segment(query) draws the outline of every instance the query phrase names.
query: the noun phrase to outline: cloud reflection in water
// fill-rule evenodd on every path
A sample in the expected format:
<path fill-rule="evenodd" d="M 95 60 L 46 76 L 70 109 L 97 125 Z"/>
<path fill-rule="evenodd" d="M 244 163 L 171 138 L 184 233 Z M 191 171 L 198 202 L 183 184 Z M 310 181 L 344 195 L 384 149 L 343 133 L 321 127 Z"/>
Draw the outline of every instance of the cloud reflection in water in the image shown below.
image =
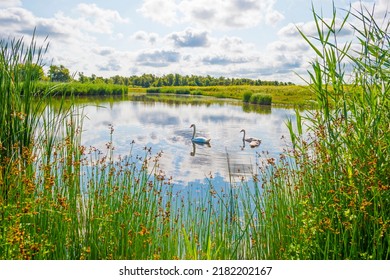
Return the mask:
<path fill-rule="evenodd" d="M 231 169 L 230 173 L 238 176 L 247 175 L 249 179 L 256 170 L 257 152 L 268 151 L 270 155 L 276 157 L 282 150 L 284 143 L 281 139 L 281 135 L 288 136 L 288 131 L 284 124 L 287 118 L 293 118 L 295 111 L 287 109 L 273 108 L 267 114 L 261 114 L 254 112 L 244 112 L 242 106 L 229 103 L 200 105 L 186 104 L 174 105 L 161 102 L 148 103 L 141 101 L 122 101 L 111 104 L 99 104 L 105 108 L 87 105 L 84 110 L 88 117 L 84 122 L 83 136 L 82 140 L 84 145 L 104 149 L 105 145 L 109 140 L 108 124 L 113 124 L 115 131 L 113 137 L 113 143 L 116 155 L 125 155 L 130 151 L 132 141 L 134 140 L 133 155 L 144 155 L 143 147 L 152 147 L 152 153 L 163 152 L 159 165 L 167 176 L 172 176 L 175 183 L 185 186 L 188 184 L 192 185 L 196 182 L 203 182 L 209 174 L 220 176 L 222 182 L 229 183 L 228 154 Z M 240 130 L 244 128 L 251 136 L 263 139 L 259 148 L 252 149 L 247 145 L 243 147 Z M 211 138 L 211 146 L 203 145 L 193 145 L 191 139 L 193 130 L 188 127 L 194 122 L 197 126 L 197 133 Z"/>

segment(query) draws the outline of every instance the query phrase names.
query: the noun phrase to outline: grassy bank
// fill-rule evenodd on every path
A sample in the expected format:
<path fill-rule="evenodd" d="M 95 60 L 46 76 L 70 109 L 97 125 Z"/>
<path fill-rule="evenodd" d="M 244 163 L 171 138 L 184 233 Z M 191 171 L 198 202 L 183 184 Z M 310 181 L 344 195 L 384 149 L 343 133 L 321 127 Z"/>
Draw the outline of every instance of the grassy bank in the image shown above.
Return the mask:
<path fill-rule="evenodd" d="M 315 104 L 315 97 L 308 86 L 297 86 L 293 85 L 285 86 L 228 86 L 196 87 L 181 87 L 141 88 L 128 88 L 124 86 L 111 84 L 99 83 L 98 84 L 90 83 L 71 82 L 67 83 L 41 82 L 36 82 L 36 89 L 37 93 L 43 93 L 49 91 L 58 96 L 68 96 L 72 95 L 81 96 L 90 96 L 123 95 L 129 93 L 158 93 L 165 94 L 167 93 L 183 95 L 196 95 L 209 96 L 219 98 L 227 98 L 243 100 L 245 93 L 251 92 L 254 95 L 263 95 L 272 97 L 272 103 L 279 105 L 291 105 L 310 106 Z"/>
<path fill-rule="evenodd" d="M 218 98 L 229 98 L 243 100 L 245 92 L 260 93 L 272 96 L 272 103 L 282 105 L 311 105 L 315 104 L 315 96 L 308 86 L 289 85 L 287 86 L 246 86 L 213 86 L 191 87 L 167 87 L 147 89 L 140 89 L 130 88 L 128 92 L 137 92 L 176 93 L 177 90 L 192 94 L 217 97 Z"/>
<path fill-rule="evenodd" d="M 115 135 L 114 126 L 107 131 L 111 137 L 103 151 L 81 145 L 82 129 L 82 112 L 76 111 L 72 105 L 58 106 L 52 111 L 50 95 L 56 88 L 49 87 L 43 91 L 39 102 L 33 102 L 38 84 L 27 68 L 22 78 L 19 72 L 19 58 L 24 58 L 23 65 L 41 64 L 45 48 L 36 48 L 34 42 L 25 47 L 21 40 L 1 41 L 0 64 L 1 83 L 0 118 L 0 259 L 390 259 L 390 184 L 389 180 L 390 160 L 390 107 L 389 48 L 388 26 L 381 30 L 370 15 L 354 11 L 349 15 L 364 24 L 355 30 L 361 45 L 361 51 L 351 50 L 349 44 L 339 46 L 333 34 L 340 34 L 342 26 L 335 27 L 336 11 L 330 24 L 314 13 L 319 33 L 315 44 L 302 34 L 318 57 L 312 64 L 310 88 L 319 107 L 311 115 L 301 116 L 297 110 L 296 123 L 289 122 L 290 139 L 279 159 L 272 158 L 265 152 L 259 155 L 254 187 L 232 177 L 232 183 L 217 192 L 213 180 L 209 177 L 210 186 L 201 193 L 174 193 L 171 181 L 158 166 L 160 154 L 151 154 L 146 146 L 144 155 L 117 155 L 112 145 Z M 356 90 L 346 86 L 344 68 L 345 62 L 354 68 Z M 228 93 L 237 96 L 249 88 L 238 87 Z M 223 88 L 210 86 L 209 90 L 219 97 Z M 287 90 L 290 86 L 273 88 Z M 23 79 L 15 82 L 15 77 Z"/>
<path fill-rule="evenodd" d="M 54 94 L 58 96 L 67 96 L 74 95 L 81 96 L 79 95 L 88 96 L 116 95 L 121 95 L 129 93 L 126 86 L 102 83 L 90 83 L 70 82 L 66 83 L 50 82 L 38 82 L 36 85 L 36 89 L 38 93 L 44 93 L 49 91 Z"/>

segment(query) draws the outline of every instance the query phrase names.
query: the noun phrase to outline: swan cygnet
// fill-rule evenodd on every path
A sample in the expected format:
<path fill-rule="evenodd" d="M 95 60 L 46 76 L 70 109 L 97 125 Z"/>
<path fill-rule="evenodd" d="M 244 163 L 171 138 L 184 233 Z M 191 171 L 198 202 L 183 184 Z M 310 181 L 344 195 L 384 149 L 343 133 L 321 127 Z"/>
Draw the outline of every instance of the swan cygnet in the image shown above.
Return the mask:
<path fill-rule="evenodd" d="M 209 144 L 211 140 L 210 138 L 201 137 L 199 136 L 200 137 L 195 137 L 196 132 L 196 128 L 195 124 L 191 124 L 190 128 L 193 128 L 192 142 L 196 143 L 205 144 Z"/>
<path fill-rule="evenodd" d="M 261 144 L 261 140 L 259 139 L 255 139 L 251 141 L 249 145 L 250 145 L 251 149 L 252 148 L 259 146 Z"/>

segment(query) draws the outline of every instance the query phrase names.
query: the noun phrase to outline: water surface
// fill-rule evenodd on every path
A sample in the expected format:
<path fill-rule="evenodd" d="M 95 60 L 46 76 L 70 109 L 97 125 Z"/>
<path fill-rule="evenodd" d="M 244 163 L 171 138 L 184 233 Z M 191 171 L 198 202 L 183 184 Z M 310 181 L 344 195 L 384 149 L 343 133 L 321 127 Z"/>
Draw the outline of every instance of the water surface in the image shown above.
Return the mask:
<path fill-rule="evenodd" d="M 288 135 L 288 131 L 285 125 L 285 121 L 290 118 L 294 118 L 294 111 L 289 109 L 253 106 L 249 108 L 236 101 L 213 101 L 208 98 L 191 99 L 175 96 L 175 102 L 157 101 L 148 97 L 137 98 L 136 100 L 100 100 L 97 106 L 93 101 L 84 107 L 84 114 L 88 117 L 83 121 L 82 145 L 95 147 L 104 150 L 110 139 L 110 125 L 114 127 L 113 140 L 116 155 L 127 155 L 131 149 L 133 155 L 145 156 L 145 148 L 151 149 L 153 155 L 163 151 L 159 163 L 159 167 L 166 176 L 172 176 L 175 185 L 184 187 L 208 184 L 207 177 L 213 177 L 214 183 L 222 185 L 228 184 L 231 179 L 238 180 L 250 180 L 257 171 L 258 153 L 268 152 L 271 157 L 277 157 L 286 145 L 285 140 L 281 138 Z M 211 138 L 210 145 L 203 145 L 193 144 L 191 140 L 193 132 L 190 124 L 196 124 L 197 135 Z M 243 143 L 241 129 L 246 129 L 246 135 L 262 139 L 261 145 L 256 148 L 251 148 L 248 143 Z"/>

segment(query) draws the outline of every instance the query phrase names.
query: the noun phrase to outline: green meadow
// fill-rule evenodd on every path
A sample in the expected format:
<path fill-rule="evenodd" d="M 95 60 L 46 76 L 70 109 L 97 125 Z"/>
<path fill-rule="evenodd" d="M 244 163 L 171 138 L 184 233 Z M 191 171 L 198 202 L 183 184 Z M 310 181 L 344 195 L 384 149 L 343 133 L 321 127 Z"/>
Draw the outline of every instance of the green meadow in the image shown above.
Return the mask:
<path fill-rule="evenodd" d="M 313 18 L 319 34 L 314 38 L 301 34 L 318 58 L 311 62 L 310 84 L 304 86 L 214 87 L 188 88 L 189 93 L 232 98 L 243 100 L 245 92 L 272 96 L 272 103 L 283 104 L 293 102 L 299 104 L 315 103 L 308 116 L 296 111 L 296 122 L 287 122 L 291 146 L 286 146 L 279 158 L 269 157 L 266 153 L 260 154 L 255 186 L 250 188 L 244 181 L 216 190 L 213 180 L 209 177 L 209 189 L 200 197 L 188 190 L 185 194 L 172 192 L 172 179 L 165 176 L 158 168 L 160 154 L 152 154 L 146 146 L 144 156 L 118 155 L 110 140 L 103 151 L 81 145 L 83 113 L 63 98 L 61 103 L 52 99 L 57 86 L 40 87 L 38 79 L 33 75 L 35 65 L 42 65 L 46 46 L 38 47 L 33 40 L 29 45 L 18 39 L 0 40 L 0 259 L 8 260 L 31 259 L 49 260 L 108 259 L 214 259 L 341 259 L 390 260 L 390 124 L 389 25 L 379 25 L 370 13 L 351 10 L 347 16 L 360 22 L 354 29 L 358 48 L 350 42 L 339 44 L 337 38 L 347 21 L 336 22 L 337 14 L 326 20 L 313 11 Z M 345 73 L 345 64 L 353 68 L 353 82 Z M 109 132 L 113 138 L 114 129 Z M 50 110 L 55 102 L 55 110 Z"/>
<path fill-rule="evenodd" d="M 309 86 L 291 85 L 281 85 L 277 86 L 273 85 L 235 85 L 233 86 L 181 86 L 154 88 L 129 88 L 129 92 L 146 93 L 166 93 L 185 94 L 209 96 L 220 98 L 229 98 L 233 99 L 244 100 L 244 95 L 247 93 L 271 96 L 272 104 L 294 106 L 315 106 L 316 102 L 315 94 L 311 90 Z"/>

